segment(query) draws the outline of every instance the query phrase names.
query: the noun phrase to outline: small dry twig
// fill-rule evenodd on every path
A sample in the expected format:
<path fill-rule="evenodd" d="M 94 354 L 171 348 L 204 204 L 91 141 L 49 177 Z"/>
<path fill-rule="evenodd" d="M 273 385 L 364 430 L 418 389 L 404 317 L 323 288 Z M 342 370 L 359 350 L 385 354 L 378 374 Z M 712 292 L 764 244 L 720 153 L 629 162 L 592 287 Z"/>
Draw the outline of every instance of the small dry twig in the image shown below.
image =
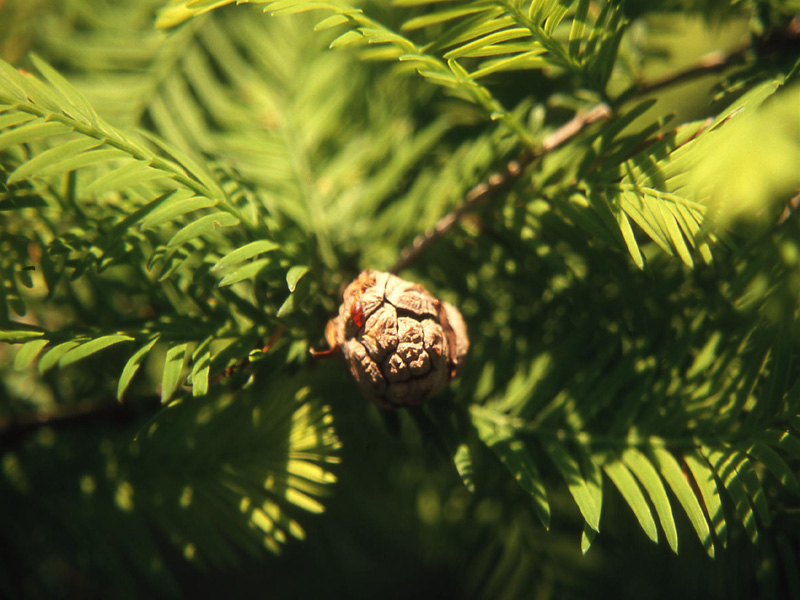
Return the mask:
<path fill-rule="evenodd" d="M 751 48 L 751 44 L 746 44 L 729 53 L 718 51 L 712 52 L 702 57 L 697 63 L 679 71 L 674 72 L 657 79 L 639 85 L 636 89 L 636 96 L 648 95 L 665 88 L 683 83 L 725 70 L 742 59 L 747 51 Z"/>
<path fill-rule="evenodd" d="M 777 222 L 778 226 L 782 225 L 791 217 L 795 214 L 800 211 L 800 191 L 798 191 L 787 203 L 784 209 Z"/>
<path fill-rule="evenodd" d="M 521 176 L 523 172 L 533 161 L 562 146 L 577 135 L 592 123 L 609 118 L 612 113 L 608 105 L 601 103 L 586 112 L 580 113 L 567 123 L 545 139 L 541 147 L 535 150 L 526 149 L 516 159 L 509 162 L 501 172 L 495 173 L 469 191 L 458 206 L 439 220 L 433 227 L 415 238 L 411 244 L 402 251 L 399 259 L 388 272 L 396 274 L 405 269 L 424 253 L 427 249 L 448 232 L 459 220 L 479 207 L 498 190 Z"/>

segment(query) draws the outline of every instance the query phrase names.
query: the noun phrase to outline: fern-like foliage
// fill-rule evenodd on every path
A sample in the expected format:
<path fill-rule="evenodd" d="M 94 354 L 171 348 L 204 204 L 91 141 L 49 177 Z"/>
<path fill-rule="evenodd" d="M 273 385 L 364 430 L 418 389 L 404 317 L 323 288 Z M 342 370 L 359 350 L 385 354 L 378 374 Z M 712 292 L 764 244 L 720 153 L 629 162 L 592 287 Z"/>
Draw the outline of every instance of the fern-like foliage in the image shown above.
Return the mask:
<path fill-rule="evenodd" d="M 340 418 L 348 442 L 338 515 L 346 498 L 361 523 L 395 540 L 410 505 L 432 539 L 449 526 L 471 530 L 453 545 L 474 547 L 467 588 L 478 595 L 522 597 L 557 553 L 548 548 L 576 518 L 584 555 L 612 527 L 615 505 L 628 509 L 647 538 L 681 554 L 694 546 L 718 558 L 742 536 L 764 546 L 772 543 L 771 523 L 797 504 L 800 445 L 800 374 L 795 361 L 800 330 L 800 225 L 784 205 L 798 190 L 797 75 L 800 66 L 790 8 L 742 3 L 754 27 L 749 50 L 702 72 L 719 78 L 714 104 L 675 122 L 653 92 L 676 81 L 646 86 L 648 11 L 612 1 L 397 1 L 392 4 L 305 0 L 145 2 L 113 8 L 95 0 L 77 0 L 78 12 L 52 10 L 23 69 L 0 61 L 0 315 L 3 470 L 0 499 L 5 514 L 21 515 L 0 536 L 19 545 L 32 522 L 40 522 L 19 562 L 33 565 L 52 531 L 60 532 L 49 553 L 60 561 L 80 539 L 90 561 L 107 563 L 101 578 L 134 596 L 168 568 L 159 550 L 166 539 L 183 559 L 218 569 L 305 535 L 299 512 L 320 512 L 342 447 L 332 417 Z M 354 400 L 341 372 L 312 364 L 306 351 L 321 341 L 325 320 L 336 311 L 339 288 L 362 268 L 387 269 L 402 249 L 514 158 L 524 167 L 414 265 L 414 277 L 462 309 L 471 334 L 470 364 L 452 392 L 411 415 L 422 436 L 450 455 L 466 489 L 411 476 L 402 459 L 380 448 L 394 443 Z M 564 133 L 564 126 L 602 103 L 608 117 Z M 83 530 L 96 514 L 116 533 L 113 542 Z M 368 502 L 379 486 L 359 472 L 371 468 L 393 497 Z M 57 454 L 64 473 L 36 469 Z M 719 3 L 702 3 L 707 17 L 720 18 Z"/>
<path fill-rule="evenodd" d="M 148 590 L 156 594 L 153 584 L 166 585 L 170 595 L 179 592 L 167 569 L 158 546 L 166 540 L 176 546 L 186 560 L 205 568 L 237 564 L 245 552 L 257 556 L 265 548 L 276 553 L 290 537 L 304 539 L 305 533 L 297 519 L 301 510 L 316 512 L 324 510 L 318 498 L 336 477 L 329 471 L 338 442 L 330 425 L 329 409 L 308 398 L 309 388 L 288 383 L 255 393 L 251 390 L 235 398 L 217 395 L 170 404 L 156 419 L 141 426 L 134 438 L 112 421 L 90 427 L 94 443 L 88 446 L 77 432 L 44 430 L 34 437 L 25 452 L 28 461 L 46 460 L 54 444 L 63 449 L 55 469 L 31 470 L 12 453 L 5 455 L 4 465 L 13 476 L 4 484 L 3 507 L 17 516 L 6 524 L 4 536 L 10 540 L 32 539 L 15 559 L 33 565 L 43 560 L 58 560 L 81 547 L 84 562 L 106 565 L 95 585 L 116 587 L 132 595 Z M 79 481 L 73 481 L 73 463 L 82 465 Z"/>
<path fill-rule="evenodd" d="M 298 346 L 286 332 L 286 318 L 311 292 L 303 244 L 287 244 L 287 230 L 274 219 L 283 213 L 232 173 L 247 166 L 234 160 L 211 163 L 188 130 L 174 129 L 164 134 L 114 126 L 98 113 L 81 93 L 38 56 L 31 57 L 42 78 L 2 62 L 0 102 L 4 180 L 2 195 L 2 240 L 10 249 L 3 255 L 2 342 L 21 344 L 13 359 L 13 369 L 59 384 L 36 399 L 40 409 L 51 408 L 77 420 L 94 402 L 114 420 L 152 405 L 153 388 L 141 385 L 140 373 L 154 363 L 159 400 L 166 405 L 152 422 L 142 426 L 131 446 L 129 429 L 96 441 L 107 468 L 88 466 L 70 503 L 80 512 L 101 505 L 108 520 L 133 530 L 135 556 L 90 543 L 94 563 L 107 556 L 116 566 L 105 573 L 113 579 L 127 561 L 150 578 L 165 570 L 149 527 L 180 547 L 186 560 L 208 564 L 233 563 L 241 550 L 266 548 L 276 552 L 287 538 L 305 536 L 293 513 L 299 508 L 321 513 L 323 488 L 336 479 L 329 469 L 339 443 L 331 426 L 329 409 L 297 384 L 264 377 L 265 362 L 233 405 L 225 386 L 241 387 L 248 380 L 236 372 L 243 364 L 263 358 L 262 346 L 285 357 L 302 356 L 308 337 Z M 52 497 L 47 479 L 35 479 L 8 454 L 12 488 L 4 496 L 10 511 L 27 496 Z M 122 122 L 158 115 L 159 95 L 131 105 Z M 265 310 L 251 288 L 256 276 L 264 283 L 258 295 L 281 298 Z M 4 414 L 10 437 L 18 426 L 14 414 L 24 403 Z M 107 406 L 114 394 L 130 408 Z M 75 531 L 63 544 L 86 543 Z M 110 379 L 86 378 L 99 367 Z M 121 581 L 136 594 L 136 582 L 127 575 Z M 245 129 L 227 129 L 231 140 Z M 34 503 L 30 510 L 54 511 Z M 73 443 L 57 436 L 60 446 Z"/>
<path fill-rule="evenodd" d="M 669 490 L 709 554 L 714 555 L 714 539 L 725 546 L 727 524 L 720 497 L 729 497 L 735 516 L 755 542 L 758 519 L 770 523 L 762 479 L 771 476 L 797 492 L 797 481 L 786 461 L 796 455 L 798 429 L 789 424 L 795 414 L 786 385 L 785 354 L 792 352 L 789 331 L 796 327 L 797 307 L 793 301 L 767 324 L 762 311 L 750 306 L 741 314 L 733 308 L 739 301 L 735 293 L 721 289 L 722 303 L 700 311 L 700 315 L 731 312 L 726 341 L 741 357 L 727 359 L 717 353 L 721 331 L 710 333 L 706 322 L 694 323 L 679 299 L 660 308 L 680 321 L 673 343 L 656 345 L 636 332 L 598 347 L 586 373 L 579 368 L 573 386 L 564 381 L 558 355 L 569 356 L 579 347 L 588 353 L 596 332 L 560 335 L 549 350 L 534 353 L 502 390 L 470 411 L 478 432 L 534 498 L 534 506 L 546 528 L 550 523 L 549 507 L 537 462 L 545 457 L 563 477 L 586 523 L 583 546 L 585 552 L 600 526 L 604 477 L 614 484 L 650 539 L 658 541 L 657 520 L 670 548 L 677 552 L 678 542 Z M 590 23 L 588 3 L 469 3 L 458 6 L 427 5 L 430 10 L 403 23 L 403 32 L 432 31 L 423 47 L 344 3 L 268 2 L 264 9 L 275 14 L 322 10 L 333 12 L 316 29 L 344 26 L 347 30 L 330 45 L 376 44 L 388 47 L 380 56 L 412 64 L 421 76 L 480 106 L 494 119 L 504 122 L 520 144 L 536 144 L 532 135 L 520 131 L 521 126 L 477 80 L 503 70 L 559 68 L 581 74 L 586 85 L 602 91 L 609 77 L 624 23 L 620 6 L 608 2 Z M 782 77 L 762 82 L 706 123 L 693 124 L 654 142 L 648 139 L 654 130 L 621 136 L 648 105 L 635 106 L 612 121 L 583 154 L 572 147 L 557 156 L 560 179 L 550 186 L 567 215 L 604 238 L 622 241 L 639 269 L 646 263 L 633 224 L 665 253 L 678 256 L 687 267 L 693 267 L 696 254 L 709 264 L 719 237 L 706 218 L 711 206 L 708 196 L 684 193 L 688 169 L 713 147 L 737 119 L 745 118 L 782 85 Z M 220 3 L 188 2 L 166 10 L 159 21 L 164 27 L 218 7 Z M 563 188 L 563 171 L 575 173 L 575 186 Z M 739 275 L 727 282 L 736 291 L 747 287 Z M 641 420 L 642 398 L 649 398 L 648 421 Z M 665 371 L 658 367 L 659 359 L 682 367 Z M 546 169 L 539 187 L 548 194 Z M 567 16 L 568 36 L 558 36 Z M 658 348 L 658 354 L 647 356 L 647 347 Z"/>
<path fill-rule="evenodd" d="M 598 265 L 563 250 L 546 268 L 551 277 L 567 278 L 564 290 L 548 299 L 524 298 L 531 308 L 505 325 L 496 324 L 498 337 L 507 328 L 527 327 L 534 341 L 513 350 L 517 355 L 513 374 L 503 366 L 512 357 L 502 356 L 482 367 L 477 389 L 486 389 L 484 399 L 469 410 L 478 433 L 532 496 L 534 507 L 546 528 L 552 523 L 543 471 L 559 471 L 585 520 L 584 550 L 599 527 L 605 477 L 617 488 L 646 533 L 654 542 L 662 536 L 675 552 L 678 548 L 674 512 L 685 512 L 706 550 L 713 555 L 715 543 L 726 545 L 728 523 L 739 522 L 755 542 L 758 522 L 770 524 L 766 488 L 777 482 L 796 493 L 798 489 L 792 463 L 798 456 L 795 381 L 790 364 L 798 310 L 787 289 L 778 293 L 790 304 L 778 310 L 775 305 L 737 295 L 751 291 L 758 273 L 732 271 L 730 280 L 718 283 L 713 306 L 699 305 L 690 283 L 679 275 L 657 284 L 630 271 L 624 284 L 614 291 L 593 289 L 592 281 Z M 547 314 L 570 314 L 567 323 L 532 323 Z M 639 310 L 619 311 L 620 302 L 634 295 L 642 300 Z M 592 313 L 576 312 L 573 307 L 577 297 L 598 305 Z M 663 327 L 640 328 L 657 313 L 663 315 Z M 501 291 L 486 294 L 486 303 L 509 302 Z M 795 229 L 786 232 L 782 242 L 796 248 Z M 543 231 L 539 230 L 533 247 L 542 248 Z M 784 286 L 795 277 L 784 271 Z M 520 259 L 511 255 L 507 260 L 514 264 Z M 507 379 L 500 392 L 495 385 Z M 723 504 L 734 509 L 725 514 Z"/>

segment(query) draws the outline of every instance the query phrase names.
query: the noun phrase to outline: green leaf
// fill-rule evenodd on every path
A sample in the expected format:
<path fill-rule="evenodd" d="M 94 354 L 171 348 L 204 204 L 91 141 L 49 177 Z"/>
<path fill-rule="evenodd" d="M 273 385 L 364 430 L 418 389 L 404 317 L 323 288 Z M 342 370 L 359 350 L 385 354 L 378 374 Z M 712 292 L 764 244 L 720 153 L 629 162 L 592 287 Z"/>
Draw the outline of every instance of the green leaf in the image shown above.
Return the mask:
<path fill-rule="evenodd" d="M 102 143 L 92 138 L 79 138 L 58 145 L 32 157 L 30 160 L 24 163 L 14 170 L 8 178 L 7 183 L 11 184 L 28 178 L 37 176 L 41 170 L 53 164 L 83 153 L 88 150 L 96 148 Z"/>
<path fill-rule="evenodd" d="M 143 220 L 140 226 L 142 230 L 153 229 L 163 224 L 176 219 L 196 210 L 216 206 L 217 202 L 205 197 L 195 197 L 181 198 L 179 194 L 176 197 Z"/>
<path fill-rule="evenodd" d="M 199 345 L 192 354 L 192 360 L 193 364 L 191 374 L 192 392 L 193 396 L 203 396 L 208 392 L 210 367 L 211 363 L 211 351 L 210 347 L 214 337 L 210 336 Z"/>
<path fill-rule="evenodd" d="M 593 529 L 586 523 L 584 523 L 581 538 L 581 554 L 586 555 L 590 549 L 593 542 L 596 537 L 598 532 Z"/>
<path fill-rule="evenodd" d="M 793 434 L 791 429 L 781 430 L 783 429 L 770 429 L 758 434 L 758 439 L 768 444 L 775 446 L 796 460 L 800 460 L 800 440 L 797 436 Z"/>
<path fill-rule="evenodd" d="M 458 58 L 468 56 L 479 56 L 482 54 L 476 52 L 490 45 L 523 38 L 530 38 L 530 33 L 529 29 L 521 27 L 517 27 L 494 32 L 487 35 L 481 36 L 455 49 L 450 51 L 444 55 L 444 59 Z M 532 50 L 530 43 L 524 50 Z"/>
<path fill-rule="evenodd" d="M 59 73 L 37 55 L 32 53 L 29 57 L 37 69 L 54 88 L 60 92 L 64 99 L 75 108 L 77 112 L 72 116 L 79 116 L 84 118 L 86 122 L 92 123 L 96 123 L 98 117 L 94 110 L 86 99 Z"/>
<path fill-rule="evenodd" d="M 137 223 L 141 221 L 158 208 L 163 203 L 169 200 L 176 192 L 173 190 L 160 195 L 131 212 L 123 219 L 116 223 L 111 230 L 104 237 L 104 252 L 104 256 L 109 252 L 109 248 L 115 247 L 120 240 L 120 237 L 127 233 Z"/>
<path fill-rule="evenodd" d="M 714 528 L 716 534 L 724 548 L 727 543 L 727 525 L 722 507 L 721 499 L 713 472 L 704 458 L 693 452 L 685 454 L 684 459 L 691 472 L 703 499 L 703 503 L 709 520 Z"/>
<path fill-rule="evenodd" d="M 364 35 L 360 32 L 356 30 L 349 30 L 337 37 L 330 43 L 329 48 L 333 49 L 350 45 L 356 43 L 364 41 Z"/>
<path fill-rule="evenodd" d="M 84 193 L 101 195 L 107 192 L 123 190 L 134 185 L 140 185 L 147 182 L 165 177 L 165 171 L 152 167 L 149 161 L 131 160 L 96 179 L 85 188 Z"/>
<path fill-rule="evenodd" d="M 336 27 L 340 25 L 351 23 L 351 20 L 344 15 L 340 14 L 335 14 L 326 18 L 321 21 L 314 27 L 314 31 L 321 31 Z"/>
<path fill-rule="evenodd" d="M 703 448 L 710 463 L 733 501 L 735 511 L 742 523 L 750 539 L 754 544 L 758 539 L 758 529 L 754 512 L 739 470 L 743 457 L 740 453 L 730 452 L 726 454 L 720 451 Z"/>
<path fill-rule="evenodd" d="M 576 453 L 578 458 L 578 462 L 585 478 L 586 485 L 593 503 L 599 515 L 602 511 L 603 489 L 603 483 L 602 472 L 600 468 L 592 458 L 587 447 L 579 443 L 576 447 Z"/>
<path fill-rule="evenodd" d="M 609 203 L 609 207 L 617 221 L 622 236 L 628 250 L 632 258 L 639 269 L 644 269 L 644 261 L 629 220 L 629 216 L 615 204 Z"/>
<path fill-rule="evenodd" d="M 666 224 L 666 228 L 672 245 L 676 250 L 682 261 L 690 268 L 694 268 L 694 263 L 681 230 L 677 221 L 677 217 L 673 212 L 668 210 L 663 204 L 659 204 L 655 210 L 660 210 L 663 220 Z M 646 202 L 650 202 L 649 197 L 646 197 Z"/>
<path fill-rule="evenodd" d="M 676 253 L 687 266 L 693 267 L 694 263 L 687 242 L 701 249 L 701 253 L 708 262 L 711 258 L 710 251 L 703 240 L 695 241 L 695 232 L 699 232 L 698 219 L 702 218 L 705 210 L 704 206 L 681 196 L 638 185 L 623 184 L 618 191 L 612 188 L 606 190 L 609 196 L 618 198 L 619 205 L 628 217 L 638 224 L 646 234 L 668 254 Z"/>
<path fill-rule="evenodd" d="M 140 348 L 129 358 L 124 367 L 120 376 L 117 389 L 117 399 L 122 402 L 123 395 L 148 353 L 153 348 L 160 338 L 160 334 L 155 334 L 145 345 Z"/>
<path fill-rule="evenodd" d="M 493 451 L 494 451 L 522 488 L 532 496 L 534 508 L 545 529 L 549 529 L 551 516 L 545 488 L 538 470 L 531 454 L 525 447 L 522 441 L 511 438 L 506 438 L 488 443 Z"/>
<path fill-rule="evenodd" d="M 584 36 L 584 32 L 587 24 L 587 16 L 590 3 L 590 0 L 580 0 L 576 13 L 573 19 L 569 37 L 569 41 L 568 48 L 570 57 L 576 60 L 579 56 L 581 47 L 581 42 Z"/>
<path fill-rule="evenodd" d="M 43 374 L 58 364 L 62 356 L 85 341 L 84 339 L 78 339 L 61 343 L 48 350 L 41 358 L 38 365 L 38 373 Z"/>
<path fill-rule="evenodd" d="M 183 266 L 190 257 L 190 253 L 182 249 L 177 252 L 168 254 L 158 273 L 157 280 L 160 283 L 165 281 L 171 277 Z"/>
<path fill-rule="evenodd" d="M 740 476 L 746 492 L 757 515 L 763 524 L 767 526 L 771 525 L 771 519 L 769 509 L 766 498 L 766 493 L 759 479 L 755 469 L 752 463 L 744 453 L 738 451 L 734 451 L 737 461 L 736 468 Z"/>
<path fill-rule="evenodd" d="M 225 199 L 225 194 L 217 182 L 210 176 L 206 170 L 186 153 L 181 151 L 173 145 L 162 138 L 147 131 L 140 132 L 151 141 L 162 149 L 175 162 L 179 172 L 182 170 L 199 183 L 202 187 L 202 195 L 219 200 Z"/>
<path fill-rule="evenodd" d="M 475 493 L 474 476 L 474 470 L 473 463 L 469 447 L 465 442 L 458 445 L 453 456 L 453 462 L 465 486 L 470 492 Z"/>
<path fill-rule="evenodd" d="M 71 156 L 65 157 L 61 160 L 47 164 L 37 165 L 37 176 L 43 177 L 47 176 L 63 174 L 75 170 L 87 167 L 91 167 L 112 161 L 126 158 L 126 154 L 115 148 L 108 148 L 101 146 Z M 95 142 L 94 138 L 88 138 Z M 32 160 L 37 160 L 37 156 Z"/>
<path fill-rule="evenodd" d="M 453 89 L 460 87 L 461 81 L 451 73 L 438 70 L 423 69 L 419 69 L 418 73 L 422 76 L 440 85 Z"/>
<path fill-rule="evenodd" d="M 276 316 L 280 318 L 286 317 L 294 311 L 299 303 L 296 299 L 297 298 L 295 294 L 290 294 L 278 309 Z"/>
<path fill-rule="evenodd" d="M 22 330 L 12 330 L 2 329 L 0 332 L 0 342 L 13 343 L 23 343 L 33 339 L 40 338 L 46 334 L 42 331 Z"/>
<path fill-rule="evenodd" d="M 238 268 L 233 270 L 222 278 L 217 285 L 219 287 L 229 286 L 244 280 L 249 279 L 255 276 L 272 261 L 268 258 L 263 258 L 252 262 L 250 262 Z"/>
<path fill-rule="evenodd" d="M 180 343 L 170 346 L 166 353 L 165 361 L 162 375 L 161 394 L 162 403 L 166 403 L 174 394 L 180 382 L 181 375 L 186 357 L 186 351 L 189 343 Z"/>
<path fill-rule="evenodd" d="M 633 512 L 647 536 L 654 542 L 658 541 L 656 525 L 649 506 L 641 490 L 630 472 L 624 464 L 607 455 L 601 458 L 602 468 L 617 488 Z"/>
<path fill-rule="evenodd" d="M 17 370 L 23 370 L 28 367 L 45 346 L 50 342 L 45 339 L 36 339 L 23 344 L 18 350 L 14 360 L 14 368 Z"/>
<path fill-rule="evenodd" d="M 564 6 L 563 0 L 555 4 L 555 10 L 553 10 L 546 20 L 544 30 L 547 35 L 552 35 L 553 33 L 566 15 L 568 11 L 568 6 Z"/>
<path fill-rule="evenodd" d="M 176 2 L 170 3 L 164 6 L 158 11 L 155 26 L 161 29 L 168 29 L 181 24 L 190 19 L 224 6 L 234 3 L 237 0 L 188 0 L 183 2 Z"/>
<path fill-rule="evenodd" d="M 66 352 L 59 360 L 59 367 L 63 367 L 76 362 L 106 348 L 119 343 L 127 341 L 133 341 L 135 338 L 126 335 L 118 334 L 111 334 L 88 341 Z"/>
<path fill-rule="evenodd" d="M 710 132 L 730 119 L 744 113 L 753 111 L 759 107 L 764 101 L 775 93 L 784 83 L 785 79 L 781 76 L 764 82 L 749 90 L 734 102 L 716 116 L 711 126 L 705 131 Z"/>
<path fill-rule="evenodd" d="M 781 404 L 789 386 L 790 376 L 793 361 L 794 345 L 796 339 L 793 333 L 793 318 L 788 314 L 784 317 L 782 325 L 778 329 L 774 345 L 770 353 L 772 363 L 769 374 L 767 391 L 760 401 L 760 405 L 767 414 L 773 414 L 780 411 Z"/>
<path fill-rule="evenodd" d="M 211 271 L 220 271 L 239 264 L 260 254 L 267 253 L 279 248 L 278 244 L 269 240 L 259 240 L 249 243 L 228 253 L 223 257 L 212 267 Z"/>
<path fill-rule="evenodd" d="M 629 191 L 623 193 L 619 196 L 621 208 L 645 233 L 649 237 L 668 254 L 673 254 L 669 241 L 661 231 L 660 225 L 656 221 L 655 217 L 651 215 L 647 207 L 641 198 L 634 193 Z"/>
<path fill-rule="evenodd" d="M 484 8 L 480 6 L 466 6 L 444 10 L 439 10 L 426 15 L 413 18 L 402 24 L 401 31 L 412 31 L 437 25 L 482 11 Z"/>
<path fill-rule="evenodd" d="M 747 448 L 746 453 L 762 463 L 783 486 L 789 489 L 796 494 L 800 494 L 800 482 L 791 467 L 783 460 L 779 454 L 766 445 L 760 442 L 756 442 Z"/>
<path fill-rule="evenodd" d="M 173 249 L 196 237 L 214 232 L 217 228 L 234 226 L 239 223 L 239 219 L 229 213 L 220 211 L 200 218 L 190 223 L 181 229 L 171 238 L 167 244 L 167 249 Z"/>
<path fill-rule="evenodd" d="M 50 137 L 67 133 L 73 130 L 69 127 L 56 121 L 46 122 L 40 119 L 36 119 L 12 129 L 6 131 L 0 134 L 0 150 L 4 150 L 15 145 L 35 142 Z"/>
<path fill-rule="evenodd" d="M 641 452 L 634 448 L 628 448 L 623 451 L 622 458 L 625 464 L 642 484 L 655 508 L 663 531 L 671 550 L 677 554 L 678 550 L 678 540 L 676 528 L 672 511 L 666 491 L 658 473 L 647 458 Z"/>
<path fill-rule="evenodd" d="M 512 70 L 531 69 L 537 69 L 546 66 L 546 61 L 542 56 L 544 49 L 538 49 L 518 54 L 506 58 L 485 62 L 481 67 L 472 72 L 471 79 L 475 80 L 497 72 Z"/>
<path fill-rule="evenodd" d="M 0 91 L 4 95 L 0 95 L 0 100 L 11 105 L 18 102 L 23 103 L 27 100 L 27 95 L 23 88 L 25 87 L 23 75 L 13 67 L 4 61 L 0 61 L 0 81 L 4 85 L 0 86 Z"/>
<path fill-rule="evenodd" d="M 708 241 L 708 234 L 703 231 L 702 226 L 703 215 L 699 211 L 693 210 L 682 204 L 676 204 L 678 214 L 682 217 L 681 226 L 687 239 L 697 248 L 706 264 L 711 264 L 713 257 Z"/>
<path fill-rule="evenodd" d="M 587 524 L 594 530 L 599 532 L 600 508 L 596 503 L 582 474 L 577 461 L 571 456 L 563 444 L 556 442 L 545 443 L 545 449 L 567 484 L 569 490 Z"/>
<path fill-rule="evenodd" d="M 13 127 L 30 121 L 36 118 L 36 116 L 31 114 L 19 111 L 11 111 L 0 114 L 0 130 L 12 128 Z"/>
<path fill-rule="evenodd" d="M 291 267 L 287 273 L 286 278 L 287 285 L 290 292 L 294 292 L 300 279 L 309 271 L 309 267 L 301 265 Z"/>
<path fill-rule="evenodd" d="M 673 456 L 666 450 L 656 446 L 650 452 L 653 464 L 672 490 L 690 521 L 698 537 L 709 556 L 713 557 L 715 553 L 714 545 L 711 536 L 709 526 L 697 497 L 686 479 L 680 466 Z"/>

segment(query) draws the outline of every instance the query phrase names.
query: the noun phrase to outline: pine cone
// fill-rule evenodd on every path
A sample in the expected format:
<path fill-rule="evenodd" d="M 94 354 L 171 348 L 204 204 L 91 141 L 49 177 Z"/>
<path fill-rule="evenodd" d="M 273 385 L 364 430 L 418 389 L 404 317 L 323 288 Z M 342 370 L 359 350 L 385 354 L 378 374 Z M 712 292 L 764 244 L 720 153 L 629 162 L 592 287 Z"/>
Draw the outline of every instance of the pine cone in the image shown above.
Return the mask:
<path fill-rule="evenodd" d="M 345 290 L 338 317 L 331 319 L 326 329 L 326 338 L 331 347 L 340 349 L 364 396 L 385 409 L 419 404 L 427 398 L 444 390 L 463 364 L 469 345 L 465 324 L 459 311 L 451 305 L 437 299 L 420 285 L 408 282 L 388 273 L 365 270 Z"/>

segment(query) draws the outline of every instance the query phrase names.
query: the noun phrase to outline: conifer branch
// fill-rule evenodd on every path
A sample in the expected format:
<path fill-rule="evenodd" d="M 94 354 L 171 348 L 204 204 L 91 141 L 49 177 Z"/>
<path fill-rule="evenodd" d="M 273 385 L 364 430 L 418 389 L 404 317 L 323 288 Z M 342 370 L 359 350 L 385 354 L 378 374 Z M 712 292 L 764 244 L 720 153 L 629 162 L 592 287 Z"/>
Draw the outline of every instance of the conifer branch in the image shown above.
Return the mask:
<path fill-rule="evenodd" d="M 406 269 L 439 239 L 443 236 L 467 214 L 473 212 L 488 200 L 495 193 L 520 177 L 528 166 L 537 159 L 562 146 L 583 131 L 587 126 L 610 117 L 612 113 L 608 105 L 601 103 L 587 111 L 578 114 L 571 120 L 546 138 L 539 149 L 533 151 L 526 149 L 514 160 L 510 161 L 502 171 L 490 175 L 487 179 L 470 190 L 458 206 L 439 220 L 433 227 L 415 238 L 412 243 L 401 252 L 400 257 L 388 272 L 396 274 Z"/>
<path fill-rule="evenodd" d="M 648 95 L 672 86 L 684 83 L 716 73 L 723 71 L 740 61 L 751 48 L 751 44 L 746 44 L 729 53 L 715 51 L 705 55 L 696 63 L 684 69 L 671 73 L 659 78 L 635 86 L 635 94 L 639 96 Z"/>
<path fill-rule="evenodd" d="M 684 83 L 723 71 L 743 61 L 747 53 L 755 48 L 761 52 L 780 50 L 783 46 L 796 47 L 797 41 L 800 36 L 800 17 L 795 17 L 789 24 L 768 36 L 755 45 L 751 41 L 727 52 L 714 51 L 707 54 L 694 64 L 651 81 L 635 84 L 627 91 L 621 94 L 620 98 L 625 98 L 630 94 L 637 96 L 649 95 L 666 88 Z"/>
<path fill-rule="evenodd" d="M 410 245 L 403 249 L 398 260 L 389 271 L 396 274 L 406 269 L 466 215 L 477 209 L 494 193 L 519 177 L 532 162 L 564 144 L 580 133 L 587 126 L 595 122 L 609 118 L 612 114 L 611 108 L 602 102 L 583 114 L 579 114 L 548 137 L 539 149 L 534 151 L 524 150 L 516 159 L 509 162 L 501 172 L 490 175 L 487 179 L 470 190 L 458 206 L 439 220 L 432 228 L 417 236 Z M 742 60 L 747 52 L 754 47 L 750 42 L 730 52 L 715 51 L 704 56 L 695 64 L 649 82 L 637 84 L 619 96 L 619 101 L 631 96 L 649 95 L 667 88 L 725 70 Z M 777 38 L 794 38 L 798 37 L 799 20 L 795 19 Z"/>
<path fill-rule="evenodd" d="M 161 400 L 159 395 L 152 395 L 144 398 L 135 404 L 127 403 L 122 404 L 113 400 L 104 401 L 86 400 L 74 404 L 57 406 L 46 410 L 39 410 L 13 417 L 0 418 L 0 443 L 11 443 L 44 427 L 57 427 L 61 428 L 72 425 L 84 425 L 101 422 L 122 425 L 130 423 L 142 414 L 152 412 L 161 407 Z"/>
<path fill-rule="evenodd" d="M 84 425 L 97 422 L 109 422 L 119 424 L 126 424 L 143 414 L 153 413 L 159 410 L 163 405 L 160 395 L 149 395 L 134 403 L 122 403 L 111 400 L 106 401 L 88 400 L 69 405 L 58 405 L 52 408 L 33 411 L 16 416 L 0 418 L 0 443 L 10 443 L 43 427 L 56 427 L 60 428 L 73 425 Z M 248 368 L 251 364 L 250 357 L 246 356 L 237 362 L 225 368 L 218 374 L 211 378 L 211 383 L 219 383 Z M 265 354 L 271 350 L 285 331 L 285 327 L 280 326 L 273 333 L 259 351 Z"/>

